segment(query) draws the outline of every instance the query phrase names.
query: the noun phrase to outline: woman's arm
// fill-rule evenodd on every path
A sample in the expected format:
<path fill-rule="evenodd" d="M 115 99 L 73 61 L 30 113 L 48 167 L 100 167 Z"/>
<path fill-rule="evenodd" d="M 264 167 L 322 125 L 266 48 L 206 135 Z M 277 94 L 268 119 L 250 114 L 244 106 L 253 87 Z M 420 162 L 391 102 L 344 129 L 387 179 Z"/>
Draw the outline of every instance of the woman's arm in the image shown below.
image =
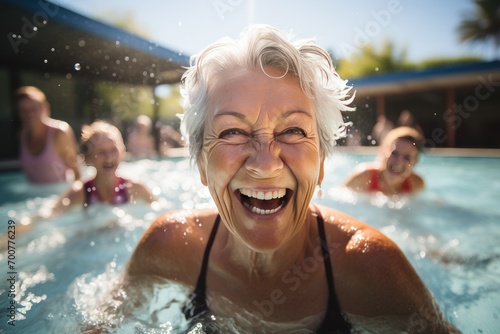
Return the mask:
<path fill-rule="evenodd" d="M 56 151 L 63 160 L 64 162 L 74 173 L 75 180 L 79 180 L 81 176 L 80 170 L 78 162 L 78 153 L 76 138 L 72 129 L 66 122 L 59 121 L 58 126 L 56 130 L 55 142 L 54 143 Z"/>

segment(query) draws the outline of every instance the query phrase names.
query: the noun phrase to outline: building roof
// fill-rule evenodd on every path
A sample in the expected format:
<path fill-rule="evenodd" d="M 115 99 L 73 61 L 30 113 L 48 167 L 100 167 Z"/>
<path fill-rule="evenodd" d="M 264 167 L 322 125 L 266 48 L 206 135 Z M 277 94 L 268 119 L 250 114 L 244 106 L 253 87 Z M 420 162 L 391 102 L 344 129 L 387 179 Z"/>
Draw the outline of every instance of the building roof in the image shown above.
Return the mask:
<path fill-rule="evenodd" d="M 436 89 L 454 88 L 454 87 L 484 84 L 481 80 L 492 83 L 495 87 L 500 85 L 500 61 L 492 61 L 490 62 L 482 62 L 462 64 L 450 65 L 429 69 L 412 71 L 407 71 L 350 79 L 348 84 L 353 86 L 356 91 L 357 95 L 368 95 L 395 94 Z"/>
<path fill-rule="evenodd" d="M 2 38 L 0 40 L 0 65 L 13 69 L 28 69 L 52 74 L 56 73 L 73 77 L 86 77 L 101 80 L 150 85 L 178 82 L 189 62 L 189 57 L 167 49 L 123 30 L 91 19 L 44 0 L 0 0 L 0 30 Z"/>

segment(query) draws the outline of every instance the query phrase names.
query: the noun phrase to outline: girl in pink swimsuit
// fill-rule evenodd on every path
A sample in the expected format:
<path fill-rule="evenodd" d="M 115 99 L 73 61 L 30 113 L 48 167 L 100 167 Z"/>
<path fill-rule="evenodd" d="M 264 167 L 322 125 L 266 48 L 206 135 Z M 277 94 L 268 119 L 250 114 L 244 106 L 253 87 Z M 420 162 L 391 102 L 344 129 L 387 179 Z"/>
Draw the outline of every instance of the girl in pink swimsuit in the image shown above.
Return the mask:
<path fill-rule="evenodd" d="M 140 200 L 151 203 L 156 199 L 144 185 L 130 180 L 125 179 L 117 175 L 117 169 L 122 157 L 125 152 L 125 146 L 120 132 L 115 126 L 103 121 L 96 121 L 90 125 L 82 127 L 81 146 L 81 151 L 84 156 L 86 164 L 95 168 L 96 172 L 95 177 L 85 182 L 79 181 L 75 182 L 65 194 L 63 194 L 58 202 L 52 210 L 55 213 L 65 210 L 71 206 L 78 205 L 85 207 L 100 202 L 115 205 L 123 204 Z"/>

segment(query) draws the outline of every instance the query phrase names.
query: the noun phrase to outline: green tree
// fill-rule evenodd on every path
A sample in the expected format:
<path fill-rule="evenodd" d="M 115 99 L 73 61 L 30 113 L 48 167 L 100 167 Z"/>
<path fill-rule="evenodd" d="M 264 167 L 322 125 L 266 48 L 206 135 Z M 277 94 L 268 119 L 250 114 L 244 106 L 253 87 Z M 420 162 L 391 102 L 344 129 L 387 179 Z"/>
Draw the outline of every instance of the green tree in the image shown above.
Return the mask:
<path fill-rule="evenodd" d="M 372 44 L 367 44 L 361 47 L 361 51 L 353 54 L 351 57 L 339 60 L 337 71 L 342 78 L 352 78 L 394 72 L 400 70 L 413 68 L 412 66 L 407 60 L 406 48 L 398 51 L 393 43 L 389 39 L 385 39 L 382 44 L 379 51 Z"/>
<path fill-rule="evenodd" d="M 465 13 L 461 22 L 458 28 L 459 39 L 463 42 L 469 42 L 473 43 L 480 42 L 492 42 L 496 50 L 498 50 L 500 46 L 500 0 L 473 0 L 475 7 L 475 11 L 472 13 Z"/>

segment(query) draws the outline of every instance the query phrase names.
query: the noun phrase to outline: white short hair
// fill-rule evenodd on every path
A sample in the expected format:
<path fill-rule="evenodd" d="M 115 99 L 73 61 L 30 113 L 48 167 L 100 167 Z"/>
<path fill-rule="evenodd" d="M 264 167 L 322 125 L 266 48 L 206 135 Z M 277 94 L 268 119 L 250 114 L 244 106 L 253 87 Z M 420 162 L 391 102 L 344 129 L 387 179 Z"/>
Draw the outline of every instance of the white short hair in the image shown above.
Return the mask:
<path fill-rule="evenodd" d="M 321 153 L 327 156 L 332 152 L 337 140 L 345 135 L 345 124 L 341 112 L 355 110 L 350 105 L 354 97 L 349 95 L 351 89 L 346 80 L 342 80 L 335 71 L 329 54 L 312 40 L 300 40 L 293 42 L 280 31 L 268 25 L 253 25 L 246 29 L 237 40 L 224 38 L 207 47 L 199 54 L 191 57 L 190 66 L 183 75 L 181 89 L 184 99 L 184 112 L 182 116 L 181 129 L 185 140 L 189 145 L 191 157 L 197 161 L 203 146 L 205 121 L 209 105 L 209 85 L 217 80 L 224 80 L 223 74 L 228 70 L 239 68 L 259 68 L 263 70 L 267 67 L 283 70 L 283 75 L 292 74 L 298 79 L 304 92 L 311 100 L 315 110 L 320 138 Z"/>

